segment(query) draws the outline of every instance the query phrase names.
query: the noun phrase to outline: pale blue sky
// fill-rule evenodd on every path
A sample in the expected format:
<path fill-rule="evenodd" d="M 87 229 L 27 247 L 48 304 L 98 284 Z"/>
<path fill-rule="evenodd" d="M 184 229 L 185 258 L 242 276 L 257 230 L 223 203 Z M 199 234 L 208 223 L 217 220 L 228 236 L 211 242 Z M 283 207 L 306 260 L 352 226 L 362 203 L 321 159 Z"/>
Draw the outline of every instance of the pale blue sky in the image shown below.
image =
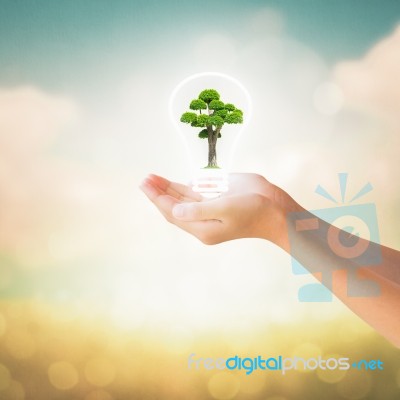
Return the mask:
<path fill-rule="evenodd" d="M 0 86 L 12 86 L 18 84 L 33 83 L 49 89 L 72 91 L 74 86 L 88 84 L 87 90 L 91 90 L 90 82 L 99 82 L 105 70 L 121 75 L 127 69 L 131 70 L 145 68 L 148 63 L 159 63 L 167 54 L 171 60 L 177 52 L 183 52 L 196 38 L 207 32 L 221 31 L 240 40 L 246 40 L 246 34 L 243 29 L 247 16 L 264 7 L 270 7 L 281 14 L 285 22 L 285 34 L 303 43 L 315 51 L 329 64 L 342 59 L 359 57 L 378 40 L 388 35 L 400 20 L 400 2 L 396 0 L 346 0 L 326 1 L 316 0 L 224 1 L 185 1 L 123 0 L 109 1 L 103 0 L 89 1 L 33 0 L 29 1 L 15 0 L 0 0 Z"/>

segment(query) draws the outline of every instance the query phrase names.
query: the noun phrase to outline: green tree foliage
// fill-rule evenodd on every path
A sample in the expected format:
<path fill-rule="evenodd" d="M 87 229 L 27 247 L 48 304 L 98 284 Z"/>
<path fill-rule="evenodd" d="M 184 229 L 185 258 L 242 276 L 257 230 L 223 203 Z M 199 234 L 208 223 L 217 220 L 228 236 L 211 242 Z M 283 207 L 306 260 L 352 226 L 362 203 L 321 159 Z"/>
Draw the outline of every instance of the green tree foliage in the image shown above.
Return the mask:
<path fill-rule="evenodd" d="M 225 117 L 225 122 L 229 124 L 238 124 L 243 123 L 243 115 L 242 113 L 237 111 L 234 111 L 230 113 Z"/>
<path fill-rule="evenodd" d="M 228 113 L 229 112 L 225 109 L 220 109 L 215 111 L 214 110 L 214 115 L 217 115 L 223 118 L 224 120 Z"/>
<path fill-rule="evenodd" d="M 207 129 L 204 129 L 200 131 L 198 135 L 199 137 L 199 138 L 203 139 L 207 139 L 208 137 L 208 133 Z"/>
<path fill-rule="evenodd" d="M 209 104 L 208 106 L 210 110 L 220 110 L 224 108 L 224 103 L 222 101 L 218 100 L 212 100 Z"/>
<path fill-rule="evenodd" d="M 232 104 L 231 103 L 227 103 L 224 108 L 229 111 L 234 111 L 236 107 Z"/>
<path fill-rule="evenodd" d="M 206 127 L 210 122 L 209 123 L 210 116 L 203 114 L 197 117 L 198 126 L 201 127 Z"/>
<path fill-rule="evenodd" d="M 195 99 L 191 101 L 189 108 L 192 110 L 203 110 L 207 109 L 207 105 L 206 102 L 201 99 Z"/>
<path fill-rule="evenodd" d="M 184 123 L 191 123 L 197 119 L 197 114 L 193 112 L 184 112 L 186 113 L 182 114 L 180 121 Z"/>
<path fill-rule="evenodd" d="M 203 128 L 198 134 L 198 137 L 202 139 L 208 139 L 209 150 L 208 157 L 208 163 L 207 167 L 212 168 L 218 168 L 216 153 L 216 147 L 217 139 L 222 137 L 221 132 L 224 124 L 239 124 L 243 123 L 243 112 L 234 105 L 230 103 L 225 104 L 220 99 L 220 94 L 214 89 L 205 89 L 199 94 L 198 98 L 191 101 L 189 107 L 192 110 L 200 112 L 186 112 L 182 114 L 180 121 L 189 124 L 194 127 Z"/>
<path fill-rule="evenodd" d="M 205 89 L 207 90 L 203 90 L 199 95 L 198 98 L 202 100 L 208 104 L 213 100 L 218 100 L 220 99 L 220 95 L 219 94 L 216 90 L 212 89 Z"/>

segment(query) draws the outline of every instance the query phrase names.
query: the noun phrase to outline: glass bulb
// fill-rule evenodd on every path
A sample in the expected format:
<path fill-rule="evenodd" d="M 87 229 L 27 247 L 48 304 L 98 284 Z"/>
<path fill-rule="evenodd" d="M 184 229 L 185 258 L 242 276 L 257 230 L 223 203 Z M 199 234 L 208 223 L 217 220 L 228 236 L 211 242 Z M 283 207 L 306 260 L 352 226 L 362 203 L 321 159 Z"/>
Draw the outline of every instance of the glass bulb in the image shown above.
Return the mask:
<path fill-rule="evenodd" d="M 235 149 L 238 139 L 251 117 L 251 99 L 246 89 L 237 79 L 221 73 L 213 72 L 194 74 L 188 77 L 178 84 L 171 94 L 169 106 L 171 118 L 176 128 L 180 133 L 186 148 L 190 167 L 192 182 L 192 189 L 208 198 L 218 197 L 221 193 L 227 191 L 229 186 L 229 174 Z M 200 96 L 204 101 L 199 101 L 190 108 L 191 102 Z M 187 123 L 181 122 L 181 118 L 184 113 L 188 113 L 186 119 Z M 216 99 L 215 91 L 220 95 L 219 102 L 211 102 Z M 202 91 L 213 89 L 211 93 L 206 93 Z M 212 118 L 219 114 L 220 119 Z M 242 122 L 239 115 L 242 111 Z M 228 105 L 234 105 L 235 109 Z M 227 114 L 233 114 L 229 118 Z M 205 116 L 199 118 L 200 114 Z"/>

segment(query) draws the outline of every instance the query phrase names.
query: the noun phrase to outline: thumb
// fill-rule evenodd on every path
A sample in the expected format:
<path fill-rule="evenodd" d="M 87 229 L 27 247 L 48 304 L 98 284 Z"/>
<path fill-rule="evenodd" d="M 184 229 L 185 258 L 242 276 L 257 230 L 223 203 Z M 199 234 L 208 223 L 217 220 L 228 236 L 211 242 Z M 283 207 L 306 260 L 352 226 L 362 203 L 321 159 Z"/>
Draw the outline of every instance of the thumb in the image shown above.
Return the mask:
<path fill-rule="evenodd" d="M 174 218 L 184 221 L 196 221 L 217 219 L 221 219 L 223 213 L 224 207 L 224 203 L 222 199 L 209 200 L 211 201 L 201 202 L 183 203 L 175 205 L 172 211 Z"/>

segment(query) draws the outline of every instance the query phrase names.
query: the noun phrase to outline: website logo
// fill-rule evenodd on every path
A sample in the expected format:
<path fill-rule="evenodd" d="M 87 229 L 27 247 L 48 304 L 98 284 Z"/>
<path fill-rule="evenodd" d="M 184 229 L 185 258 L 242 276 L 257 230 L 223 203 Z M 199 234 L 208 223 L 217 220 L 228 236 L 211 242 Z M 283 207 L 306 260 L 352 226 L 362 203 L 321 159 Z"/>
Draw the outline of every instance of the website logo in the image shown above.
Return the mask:
<path fill-rule="evenodd" d="M 347 278 L 347 290 L 348 296 L 357 297 L 370 297 L 379 296 L 380 288 L 375 282 L 367 280 L 359 280 L 357 276 L 357 269 L 363 266 L 378 266 L 381 261 L 381 252 L 379 244 L 379 232 L 375 204 L 371 203 L 355 205 L 351 204 L 372 190 L 372 185 L 368 182 L 347 201 L 347 173 L 338 173 L 341 203 L 319 184 L 314 191 L 338 206 L 334 207 L 310 211 L 289 213 L 287 219 L 292 259 L 292 270 L 295 275 L 321 273 L 321 283 L 312 283 L 304 285 L 299 289 L 298 298 L 300 302 L 332 302 L 332 273 L 336 270 L 346 270 Z M 305 241 L 318 243 L 320 253 L 324 255 L 324 262 L 316 262 L 303 250 Z M 307 270 L 303 265 L 307 265 Z"/>
<path fill-rule="evenodd" d="M 250 375 L 254 370 L 275 371 L 279 371 L 284 376 L 288 370 L 314 370 L 318 369 L 327 370 L 347 370 L 351 368 L 369 370 L 383 370 L 383 362 L 380 360 L 366 360 L 362 359 L 351 363 L 348 357 L 335 358 L 333 357 L 325 359 L 320 356 L 316 358 L 284 357 L 281 355 L 274 357 L 264 357 L 259 355 L 256 357 L 246 357 L 242 358 L 237 355 L 227 358 L 195 358 L 196 354 L 192 353 L 188 358 L 188 369 L 200 370 L 199 369 L 211 370 L 215 369 L 222 370 L 226 369 L 231 370 L 241 370 L 245 371 L 246 375 Z"/>

